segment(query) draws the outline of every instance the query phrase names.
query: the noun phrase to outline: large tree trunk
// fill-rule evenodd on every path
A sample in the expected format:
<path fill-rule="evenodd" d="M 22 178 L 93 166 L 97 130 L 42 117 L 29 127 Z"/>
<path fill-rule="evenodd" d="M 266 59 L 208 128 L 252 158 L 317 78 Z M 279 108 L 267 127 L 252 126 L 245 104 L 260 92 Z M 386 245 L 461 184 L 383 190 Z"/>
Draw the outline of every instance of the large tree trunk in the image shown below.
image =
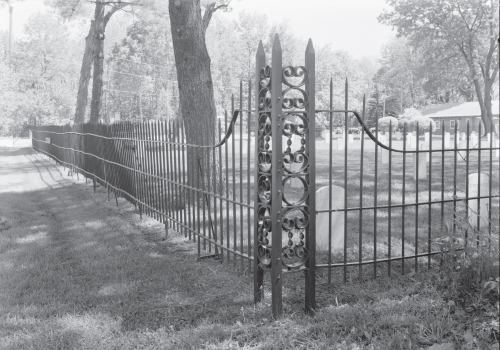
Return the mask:
<path fill-rule="evenodd" d="M 210 58 L 207 51 L 205 41 L 205 28 L 202 20 L 200 4 L 199 0 L 169 0 L 169 6 L 170 20 L 180 99 L 180 105 L 182 112 L 182 118 L 186 127 L 186 135 L 188 143 L 198 141 L 200 133 L 206 134 L 204 144 L 214 144 L 213 133 L 216 117 L 216 111 L 210 65 Z"/>
<path fill-rule="evenodd" d="M 94 22 L 92 19 L 90 26 L 89 33 L 85 41 L 85 48 L 82 63 L 79 82 L 79 86 L 77 98 L 76 110 L 74 119 L 74 123 L 83 123 L 85 120 L 85 115 L 88 97 L 88 89 L 90 78 L 92 63 L 94 55 L 94 49 L 93 45 L 94 41 Z"/>
<path fill-rule="evenodd" d="M 169 0 L 169 11 L 173 45 L 178 82 L 181 115 L 185 126 L 186 139 L 188 144 L 211 145 L 215 143 L 214 133 L 216 117 L 216 111 L 209 57 L 205 41 L 205 30 L 211 16 L 206 16 L 202 19 L 199 0 Z M 193 175 L 197 173 L 196 154 L 188 154 L 188 174 L 191 174 L 190 181 L 194 181 Z M 193 147 L 189 147 L 187 152 L 194 153 Z M 218 164 L 209 159 L 208 164 Z M 216 173 L 214 168 L 210 170 L 212 174 Z"/>
<path fill-rule="evenodd" d="M 92 100 L 90 122 L 95 124 L 99 121 L 102 108 L 103 77 L 104 59 L 104 35 L 105 29 L 104 14 L 105 6 L 102 0 L 98 0 L 96 3 L 95 14 L 95 22 L 94 26 L 95 30 L 93 39 L 94 43 L 94 55 L 93 78 Z"/>

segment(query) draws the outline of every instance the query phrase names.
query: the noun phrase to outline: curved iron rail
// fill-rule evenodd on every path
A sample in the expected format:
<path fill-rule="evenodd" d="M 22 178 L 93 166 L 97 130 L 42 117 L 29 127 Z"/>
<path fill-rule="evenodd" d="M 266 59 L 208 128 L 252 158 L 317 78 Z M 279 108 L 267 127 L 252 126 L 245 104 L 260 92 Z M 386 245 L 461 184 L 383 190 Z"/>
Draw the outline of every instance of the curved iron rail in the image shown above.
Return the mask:
<path fill-rule="evenodd" d="M 401 153 L 416 153 L 437 152 L 442 152 L 442 149 L 422 150 L 404 150 L 392 148 L 382 143 L 370 132 L 368 128 L 364 123 L 361 117 L 357 111 L 351 110 L 316 110 L 316 112 L 341 113 L 353 113 L 357 119 L 359 123 L 363 128 L 366 133 L 376 144 L 385 149 L 391 151 Z M 479 148 L 449 149 L 455 151 L 461 151 L 482 150 L 492 150 L 496 149 L 495 147 L 491 148 L 483 148 Z"/>
<path fill-rule="evenodd" d="M 233 132 L 233 129 L 238 117 L 240 110 L 236 109 L 238 110 L 235 110 L 232 117 L 227 131 L 226 134 L 222 140 L 218 143 L 214 145 L 207 145 L 205 146 L 201 145 L 197 145 L 197 147 L 202 148 L 216 148 L 221 146 L 224 145 Z"/>

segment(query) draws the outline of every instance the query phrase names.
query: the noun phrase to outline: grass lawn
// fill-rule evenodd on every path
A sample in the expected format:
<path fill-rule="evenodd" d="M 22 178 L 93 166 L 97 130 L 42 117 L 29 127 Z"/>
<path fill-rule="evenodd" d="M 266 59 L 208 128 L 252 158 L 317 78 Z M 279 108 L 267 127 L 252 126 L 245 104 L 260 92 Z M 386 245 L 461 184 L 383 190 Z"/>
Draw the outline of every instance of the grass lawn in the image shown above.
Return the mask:
<path fill-rule="evenodd" d="M 99 186 L 94 194 L 91 184 L 63 174 L 63 168 L 28 149 L 0 148 L 0 326 L 0 349 L 421 349 L 436 344 L 454 344 L 454 349 L 498 349 L 498 308 L 492 295 L 470 287 L 467 299 L 456 300 L 437 271 L 378 279 L 361 283 L 352 278 L 352 283 L 344 284 L 336 273 L 332 284 L 327 284 L 325 271 L 318 271 L 317 311 L 314 317 L 303 314 L 304 276 L 295 273 L 284 275 L 284 316 L 277 321 L 271 317 L 269 281 L 265 282 L 265 296 L 262 303 L 254 306 L 252 277 L 241 272 L 234 263 L 209 259 L 197 262 L 196 246 L 171 230 L 165 241 L 163 225 L 145 216 L 142 221 L 132 205 L 120 198 L 119 205 L 108 201 L 105 189 Z"/>

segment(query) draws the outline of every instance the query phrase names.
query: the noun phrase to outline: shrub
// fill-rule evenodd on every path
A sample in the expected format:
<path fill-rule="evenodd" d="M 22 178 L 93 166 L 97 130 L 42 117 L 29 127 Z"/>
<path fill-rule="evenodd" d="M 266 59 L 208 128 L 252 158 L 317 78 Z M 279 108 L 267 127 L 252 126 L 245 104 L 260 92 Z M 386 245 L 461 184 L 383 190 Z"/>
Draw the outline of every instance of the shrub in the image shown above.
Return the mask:
<path fill-rule="evenodd" d="M 394 117 L 387 116 L 389 117 L 384 117 L 379 119 L 378 122 L 379 126 L 379 130 L 385 132 L 389 132 L 389 130 L 392 124 L 392 131 L 394 132 L 397 128 L 399 124 L 397 119 Z"/>

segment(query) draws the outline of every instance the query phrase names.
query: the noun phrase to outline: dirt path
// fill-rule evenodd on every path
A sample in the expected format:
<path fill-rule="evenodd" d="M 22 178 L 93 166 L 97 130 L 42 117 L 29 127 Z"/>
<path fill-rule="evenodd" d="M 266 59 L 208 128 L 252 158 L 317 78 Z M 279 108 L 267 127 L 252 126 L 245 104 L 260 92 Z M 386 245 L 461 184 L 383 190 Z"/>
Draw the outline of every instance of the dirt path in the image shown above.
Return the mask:
<path fill-rule="evenodd" d="M 182 236 L 173 234 L 165 242 L 163 225 L 149 218 L 141 220 L 131 204 L 120 198 L 117 208 L 113 195 L 108 203 L 106 189 L 100 186 L 95 194 L 90 180 L 87 186 L 84 179 L 68 176 L 63 167 L 28 148 L 20 149 L 0 147 L 0 349 L 70 349 L 74 348 L 95 349 L 118 348 L 164 348 L 168 345 L 178 344 L 173 348 L 183 348 L 182 342 L 194 340 L 184 333 L 198 324 L 216 319 L 231 323 L 240 316 L 242 307 L 252 306 L 251 282 L 248 277 L 238 276 L 231 265 L 213 262 L 196 263 L 196 245 L 185 241 Z M 154 332 L 145 338 L 138 337 L 145 329 Z"/>

